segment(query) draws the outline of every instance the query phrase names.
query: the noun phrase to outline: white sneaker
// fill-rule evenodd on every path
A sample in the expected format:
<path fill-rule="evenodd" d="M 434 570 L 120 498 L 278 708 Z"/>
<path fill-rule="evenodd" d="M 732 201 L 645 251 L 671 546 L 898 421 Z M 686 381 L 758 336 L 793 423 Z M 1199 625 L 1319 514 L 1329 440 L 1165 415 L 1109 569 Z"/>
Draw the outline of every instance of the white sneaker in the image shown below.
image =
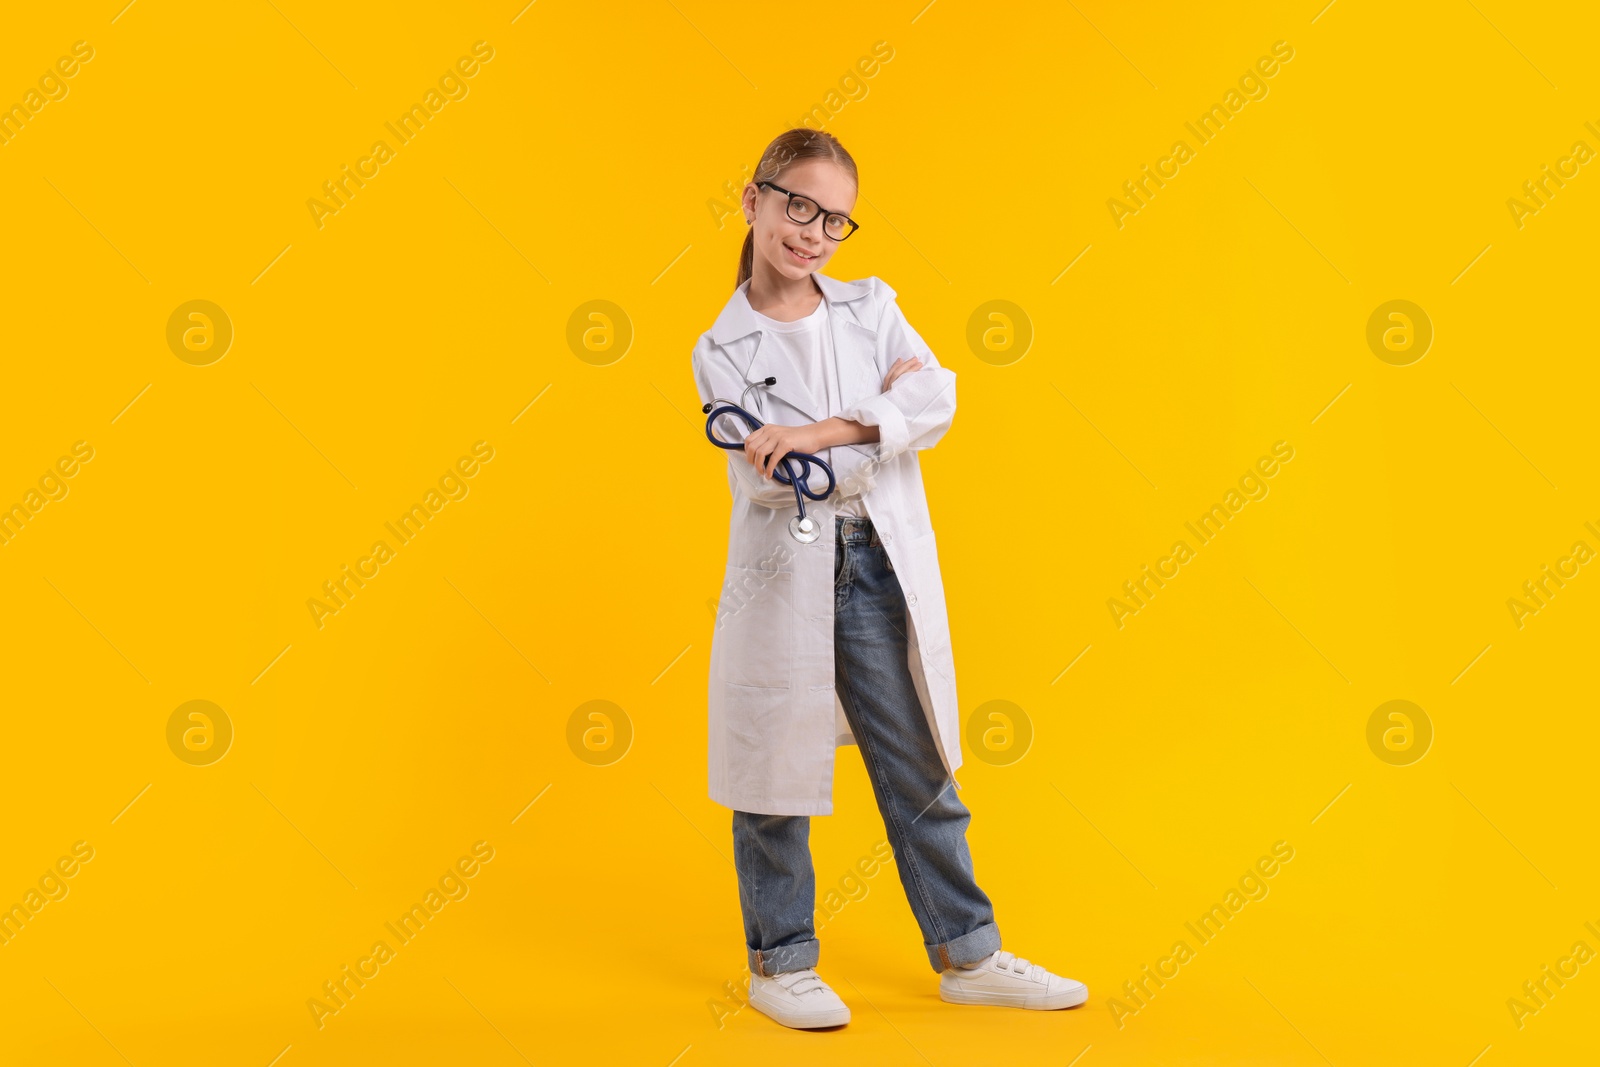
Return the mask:
<path fill-rule="evenodd" d="M 767 977 L 751 973 L 749 1004 L 785 1026 L 803 1029 L 837 1026 L 850 1022 L 850 1010 L 828 984 L 820 978 L 815 969 L 807 968 Z"/>
<path fill-rule="evenodd" d="M 1046 1010 L 1065 1008 L 1083 1004 L 1088 998 L 1088 989 L 1083 983 L 1051 973 L 1042 966 L 1003 950 L 997 950 L 993 955 L 968 968 L 951 968 L 941 972 L 939 997 L 949 1003 L 1008 1006 Z"/>

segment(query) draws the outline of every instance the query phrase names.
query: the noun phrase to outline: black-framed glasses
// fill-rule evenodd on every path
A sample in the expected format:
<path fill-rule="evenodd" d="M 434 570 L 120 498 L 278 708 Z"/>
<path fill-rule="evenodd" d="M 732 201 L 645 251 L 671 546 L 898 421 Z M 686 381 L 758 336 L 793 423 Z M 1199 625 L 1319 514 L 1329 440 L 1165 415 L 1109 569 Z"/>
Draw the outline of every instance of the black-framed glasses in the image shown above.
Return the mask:
<path fill-rule="evenodd" d="M 821 214 L 825 215 L 822 228 L 825 236 L 837 242 L 846 240 L 860 225 L 848 216 L 837 212 L 826 212 L 813 200 L 808 197 L 782 188 L 770 181 L 761 181 L 756 183 L 758 187 L 766 186 L 787 196 L 786 212 L 790 219 L 802 225 L 807 224 Z"/>

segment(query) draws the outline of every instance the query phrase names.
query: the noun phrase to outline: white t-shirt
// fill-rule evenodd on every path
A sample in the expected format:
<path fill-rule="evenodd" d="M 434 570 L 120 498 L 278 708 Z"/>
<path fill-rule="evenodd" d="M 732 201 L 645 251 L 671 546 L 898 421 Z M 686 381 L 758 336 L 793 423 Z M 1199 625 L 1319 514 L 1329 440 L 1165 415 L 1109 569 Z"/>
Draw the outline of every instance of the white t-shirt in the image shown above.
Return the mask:
<path fill-rule="evenodd" d="M 824 419 L 835 415 L 844 407 L 839 392 L 837 360 L 829 321 L 827 299 L 822 299 L 813 313 L 798 320 L 787 322 L 774 319 L 750 309 L 766 334 L 761 343 L 784 347 L 795 363 L 806 370 L 805 385 L 822 406 Z M 856 448 L 847 445 L 824 448 L 819 455 L 833 469 L 837 487 L 830 501 L 838 515 L 865 517 L 867 513 L 859 495 L 841 496 L 841 490 L 848 482 L 848 475 L 869 457 Z M 820 472 L 815 472 L 811 484 L 819 488 L 827 482 Z"/>

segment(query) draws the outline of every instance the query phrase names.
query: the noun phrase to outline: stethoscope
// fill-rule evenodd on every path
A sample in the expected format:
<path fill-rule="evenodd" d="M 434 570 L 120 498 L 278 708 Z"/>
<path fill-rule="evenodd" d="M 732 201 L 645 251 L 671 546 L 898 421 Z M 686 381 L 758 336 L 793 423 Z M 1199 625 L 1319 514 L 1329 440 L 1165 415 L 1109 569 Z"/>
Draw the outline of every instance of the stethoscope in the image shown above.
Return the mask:
<path fill-rule="evenodd" d="M 788 526 L 792 536 L 803 545 L 815 542 L 821 534 L 821 524 L 805 514 L 805 497 L 818 502 L 824 499 L 835 489 L 835 476 L 829 465 L 815 454 L 790 451 L 780 459 L 774 469 L 773 479 L 794 488 L 798 515 L 789 520 Z M 747 435 L 764 424 L 740 406 L 751 388 L 776 385 L 776 378 L 769 376 L 749 384 L 741 394 L 739 404 L 718 397 L 703 406 L 702 411 L 707 414 L 706 433 L 709 441 L 720 448 L 730 450 L 744 450 L 744 443 L 724 441 L 712 430 L 716 419 L 727 413 L 743 419 L 748 426 Z M 827 477 L 828 485 L 825 491 L 815 494 L 808 486 L 811 464 L 819 466 Z"/>

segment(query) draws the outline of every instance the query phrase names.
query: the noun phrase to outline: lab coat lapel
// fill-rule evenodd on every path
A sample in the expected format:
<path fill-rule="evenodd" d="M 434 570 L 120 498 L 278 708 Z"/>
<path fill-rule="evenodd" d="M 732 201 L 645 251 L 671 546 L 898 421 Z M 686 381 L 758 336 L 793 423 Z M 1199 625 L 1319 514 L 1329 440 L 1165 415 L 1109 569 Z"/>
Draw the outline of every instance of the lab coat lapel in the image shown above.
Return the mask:
<path fill-rule="evenodd" d="M 876 332 L 862 325 L 852 313 L 842 313 L 832 317 L 832 328 L 838 367 L 838 383 L 842 410 L 847 410 L 860 404 L 882 392 L 883 372 L 878 368 L 876 360 Z"/>
<path fill-rule="evenodd" d="M 881 392 L 882 377 L 875 362 L 876 340 L 875 324 L 863 324 L 860 312 L 869 305 L 859 300 L 870 293 L 870 282 L 842 282 L 818 273 L 817 279 L 824 296 L 829 302 L 829 319 L 838 370 L 838 383 L 842 410 L 848 409 Z"/>
<path fill-rule="evenodd" d="M 790 354 L 789 350 L 776 344 L 763 345 L 767 332 L 759 331 L 755 338 L 755 349 L 746 372 L 746 379 L 751 382 L 768 377 L 776 378 L 774 385 L 762 387 L 755 392 L 775 396 L 803 414 L 811 422 L 821 421 L 817 399 L 806 385 L 803 371 Z"/>

